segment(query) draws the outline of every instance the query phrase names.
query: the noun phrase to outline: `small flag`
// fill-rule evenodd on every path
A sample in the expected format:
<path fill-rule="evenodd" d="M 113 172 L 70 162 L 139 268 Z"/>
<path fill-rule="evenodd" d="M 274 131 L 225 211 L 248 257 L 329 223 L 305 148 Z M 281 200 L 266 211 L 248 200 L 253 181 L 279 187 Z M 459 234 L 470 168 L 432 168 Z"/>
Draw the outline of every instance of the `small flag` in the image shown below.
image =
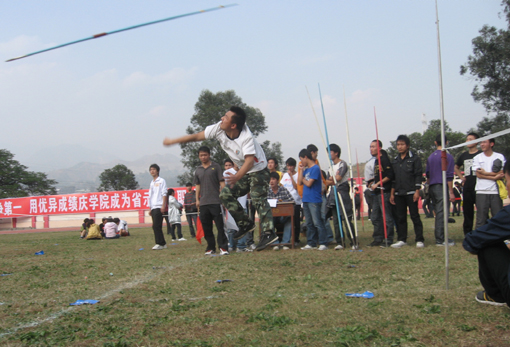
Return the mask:
<path fill-rule="evenodd" d="M 201 244 L 201 240 L 204 236 L 204 233 L 202 225 L 200 219 L 200 217 L 197 217 L 197 222 L 196 226 L 197 228 L 196 233 L 196 237 L 197 241 Z"/>

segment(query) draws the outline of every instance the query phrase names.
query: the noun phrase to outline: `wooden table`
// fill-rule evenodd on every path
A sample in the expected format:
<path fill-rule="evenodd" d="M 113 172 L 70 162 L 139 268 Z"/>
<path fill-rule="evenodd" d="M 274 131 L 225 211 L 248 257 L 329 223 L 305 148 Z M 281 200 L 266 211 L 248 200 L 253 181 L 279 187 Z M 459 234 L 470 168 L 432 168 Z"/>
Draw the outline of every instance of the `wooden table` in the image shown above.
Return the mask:
<path fill-rule="evenodd" d="M 293 250 L 295 247 L 295 241 L 294 218 L 294 210 L 295 202 L 279 202 L 276 207 L 272 207 L 272 213 L 273 217 L 284 217 L 291 216 L 291 242 L 290 246 Z M 277 245 L 289 245 L 288 243 L 281 243 Z M 259 229 L 260 235 L 262 231 L 259 225 Z"/>

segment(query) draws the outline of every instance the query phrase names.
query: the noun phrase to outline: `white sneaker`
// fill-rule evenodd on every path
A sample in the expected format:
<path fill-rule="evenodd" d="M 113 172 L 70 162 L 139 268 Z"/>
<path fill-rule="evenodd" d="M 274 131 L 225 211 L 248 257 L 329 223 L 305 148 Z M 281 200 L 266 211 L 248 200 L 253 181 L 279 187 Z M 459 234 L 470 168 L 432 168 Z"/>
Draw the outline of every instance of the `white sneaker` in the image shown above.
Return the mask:
<path fill-rule="evenodd" d="M 320 245 L 318 249 L 320 251 L 328 250 L 328 247 L 325 245 Z"/>
<path fill-rule="evenodd" d="M 284 250 L 288 250 L 291 249 L 287 246 L 283 246 L 282 250 L 283 249 Z"/>
<path fill-rule="evenodd" d="M 256 244 L 251 244 L 249 247 L 252 251 L 256 249 Z"/>
<path fill-rule="evenodd" d="M 162 245 L 157 244 L 151 249 L 154 250 L 161 250 L 166 248 L 166 245 L 162 246 Z"/>
<path fill-rule="evenodd" d="M 301 250 L 312 250 L 317 249 L 317 247 L 313 247 L 309 245 L 305 245 L 307 246 L 301 247 Z"/>
<path fill-rule="evenodd" d="M 391 245 L 392 248 L 400 248 L 407 245 L 407 243 L 403 241 L 399 241 Z"/>
<path fill-rule="evenodd" d="M 417 242 L 416 245 L 417 248 L 424 248 L 425 246 L 423 242 Z"/>
<path fill-rule="evenodd" d="M 178 241 L 176 239 L 172 239 L 172 242 Z"/>
<path fill-rule="evenodd" d="M 228 251 L 221 248 L 220 249 L 220 255 L 229 255 L 230 253 Z"/>
<path fill-rule="evenodd" d="M 280 249 L 279 246 L 274 246 L 273 249 L 273 251 L 278 251 Z"/>
<path fill-rule="evenodd" d="M 333 249 L 336 250 L 342 250 L 343 248 L 344 247 L 340 244 L 339 244 Z"/>
<path fill-rule="evenodd" d="M 178 241 L 188 241 L 186 239 L 182 237 L 183 238 L 179 238 Z"/>

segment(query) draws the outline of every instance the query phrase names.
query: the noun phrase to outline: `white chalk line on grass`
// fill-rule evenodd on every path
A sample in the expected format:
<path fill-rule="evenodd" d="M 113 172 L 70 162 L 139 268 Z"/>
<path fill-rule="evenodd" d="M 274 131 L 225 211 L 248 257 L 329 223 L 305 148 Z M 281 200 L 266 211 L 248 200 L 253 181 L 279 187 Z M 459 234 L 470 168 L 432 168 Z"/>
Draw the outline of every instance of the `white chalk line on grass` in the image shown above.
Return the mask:
<path fill-rule="evenodd" d="M 156 277 L 161 275 L 161 273 L 169 272 L 173 270 L 178 267 L 185 266 L 202 259 L 208 259 L 208 257 L 201 258 L 203 257 L 184 262 L 180 264 L 167 267 L 164 271 L 160 271 L 149 274 L 143 278 L 130 282 L 125 283 L 119 287 L 116 288 L 109 291 L 97 298 L 97 300 L 103 300 L 123 290 L 128 289 L 135 287 L 140 284 L 150 281 Z M 70 306 L 43 319 L 39 319 L 35 321 L 19 326 L 8 331 L 0 334 L 0 338 L 9 335 L 16 333 L 18 331 L 23 329 L 36 327 L 47 322 L 50 322 L 66 314 L 75 309 L 78 306 Z"/>

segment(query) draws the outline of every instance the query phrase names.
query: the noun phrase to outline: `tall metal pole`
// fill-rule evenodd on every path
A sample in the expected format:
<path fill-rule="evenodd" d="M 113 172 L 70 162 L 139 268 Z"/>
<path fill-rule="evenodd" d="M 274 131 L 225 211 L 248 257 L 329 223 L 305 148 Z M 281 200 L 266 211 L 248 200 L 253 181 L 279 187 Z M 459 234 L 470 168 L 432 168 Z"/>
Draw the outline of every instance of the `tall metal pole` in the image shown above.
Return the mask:
<path fill-rule="evenodd" d="M 443 88 L 442 77 L 441 51 L 440 42 L 440 35 L 437 0 L 435 0 L 436 16 L 437 38 L 438 55 L 439 81 L 441 128 L 441 137 L 442 151 L 441 155 L 442 163 L 442 176 L 443 198 L 443 206 L 444 216 L 443 220 L 444 228 L 445 261 L 445 280 L 446 284 L 445 286 L 448 291 L 449 287 L 449 249 L 448 218 L 448 204 L 449 196 L 447 190 L 448 189 L 446 173 L 447 167 L 447 159 L 445 135 L 444 116 Z"/>

